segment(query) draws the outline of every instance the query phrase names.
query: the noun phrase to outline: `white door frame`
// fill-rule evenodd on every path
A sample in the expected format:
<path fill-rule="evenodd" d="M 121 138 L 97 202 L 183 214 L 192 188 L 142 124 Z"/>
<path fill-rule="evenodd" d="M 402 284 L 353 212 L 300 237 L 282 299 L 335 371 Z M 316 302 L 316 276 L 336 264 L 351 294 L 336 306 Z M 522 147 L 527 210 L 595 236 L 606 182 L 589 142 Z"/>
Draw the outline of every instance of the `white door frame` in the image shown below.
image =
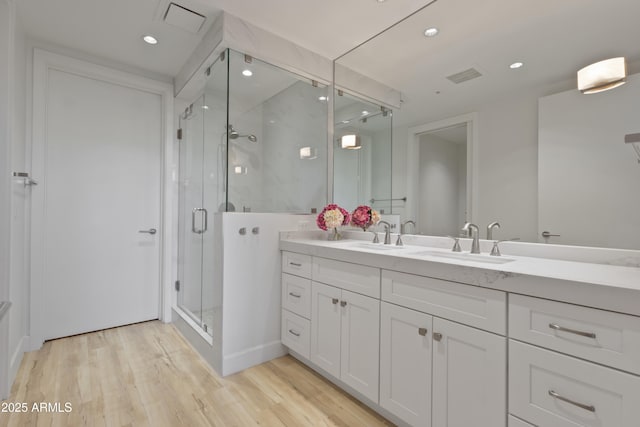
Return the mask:
<path fill-rule="evenodd" d="M 477 154 L 478 146 L 478 114 L 474 112 L 408 128 L 407 163 L 407 169 L 408 173 L 407 182 L 408 197 L 406 207 L 406 218 L 416 218 L 419 202 L 419 187 L 418 183 L 419 163 L 419 151 L 420 135 L 424 133 L 461 124 L 467 124 L 467 193 L 466 197 L 467 207 L 466 220 L 472 223 L 477 213 L 478 194 L 477 196 L 478 181 L 477 177 L 478 171 L 478 158 Z"/>
<path fill-rule="evenodd" d="M 161 97 L 162 111 L 161 123 L 163 144 L 160 177 L 161 205 L 159 234 L 160 254 L 159 266 L 160 288 L 160 304 L 158 308 L 159 319 L 165 322 L 171 321 L 172 240 L 173 207 L 172 177 L 173 165 L 173 88 L 170 84 L 39 49 L 35 47 L 33 67 L 33 117 L 30 150 L 32 154 L 32 163 L 31 168 L 33 176 L 40 181 L 41 187 L 47 188 L 44 150 L 33 150 L 33 146 L 46 143 L 46 127 L 47 83 L 49 70 L 56 70 L 156 94 Z M 29 346 L 30 350 L 38 350 L 44 342 L 43 324 L 47 320 L 43 318 L 45 306 L 43 284 L 43 232 L 42 228 L 43 221 L 32 221 L 37 217 L 44 218 L 44 199 L 33 199 L 32 212 L 30 305 L 30 335 Z"/>

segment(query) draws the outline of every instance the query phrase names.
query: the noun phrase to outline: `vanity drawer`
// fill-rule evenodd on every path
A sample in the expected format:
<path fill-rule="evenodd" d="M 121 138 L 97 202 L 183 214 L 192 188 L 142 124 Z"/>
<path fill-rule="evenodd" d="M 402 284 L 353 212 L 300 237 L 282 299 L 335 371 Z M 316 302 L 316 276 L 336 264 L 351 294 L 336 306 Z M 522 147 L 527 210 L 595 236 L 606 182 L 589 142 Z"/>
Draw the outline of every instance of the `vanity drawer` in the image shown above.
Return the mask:
<path fill-rule="evenodd" d="M 509 298 L 509 337 L 555 350 L 640 375 L 640 317 L 633 316 L 536 298 L 511 294 Z"/>
<path fill-rule="evenodd" d="M 286 346 L 293 351 L 308 359 L 310 350 L 310 321 L 286 310 L 282 310 L 281 337 L 282 344 Z"/>
<path fill-rule="evenodd" d="M 421 276 L 391 271 L 382 270 L 382 299 L 386 301 L 489 331 L 503 335 L 506 335 L 506 293 L 499 291 Z"/>
<path fill-rule="evenodd" d="M 540 426 L 569 427 L 583 426 L 594 427 L 628 427 L 637 426 L 640 419 L 640 377 L 629 374 L 516 341 L 510 340 L 509 347 L 509 413 Z"/>
<path fill-rule="evenodd" d="M 312 280 L 284 273 L 283 272 L 281 281 L 282 285 L 282 308 L 295 313 L 305 318 L 310 319 L 311 309 L 311 281 Z"/>
<path fill-rule="evenodd" d="M 292 274 L 303 277 L 307 278 L 311 278 L 311 256 L 307 255 L 284 251 L 282 253 L 282 272 Z"/>
<path fill-rule="evenodd" d="M 368 266 L 354 264 L 322 258 L 314 257 L 312 271 L 312 280 L 375 298 L 380 298 L 380 269 Z"/>

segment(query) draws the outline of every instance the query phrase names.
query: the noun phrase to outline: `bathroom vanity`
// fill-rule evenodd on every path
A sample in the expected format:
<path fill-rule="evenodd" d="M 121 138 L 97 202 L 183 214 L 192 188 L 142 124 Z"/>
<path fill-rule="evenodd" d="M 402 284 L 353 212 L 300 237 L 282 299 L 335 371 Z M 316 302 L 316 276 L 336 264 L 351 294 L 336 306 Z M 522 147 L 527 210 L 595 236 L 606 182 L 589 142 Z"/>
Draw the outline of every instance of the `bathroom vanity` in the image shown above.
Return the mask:
<path fill-rule="evenodd" d="M 347 233 L 351 239 L 332 243 L 311 232 L 281 233 L 282 269 L 282 343 L 289 348 L 291 354 L 394 422 L 415 426 L 510 426 L 635 426 L 640 418 L 640 253 L 629 251 L 607 255 L 604 264 L 576 261 L 575 248 L 572 261 L 519 255 L 488 256 L 489 242 L 483 242 L 483 254 L 451 253 L 447 239 L 419 237 L 402 247 L 369 243 L 364 233 Z M 520 243 L 515 253 L 540 250 L 538 245 Z"/>

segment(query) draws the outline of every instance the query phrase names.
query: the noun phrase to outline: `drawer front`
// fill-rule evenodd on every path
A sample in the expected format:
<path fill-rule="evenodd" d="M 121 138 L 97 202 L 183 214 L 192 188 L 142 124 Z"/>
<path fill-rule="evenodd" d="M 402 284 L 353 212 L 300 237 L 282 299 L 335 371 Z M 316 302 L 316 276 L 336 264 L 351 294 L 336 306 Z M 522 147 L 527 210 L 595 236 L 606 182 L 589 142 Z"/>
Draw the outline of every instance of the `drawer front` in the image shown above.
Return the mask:
<path fill-rule="evenodd" d="M 304 357 L 304 358 L 309 359 L 310 344 L 310 321 L 286 310 L 282 310 L 282 323 L 281 338 L 282 344 Z"/>
<path fill-rule="evenodd" d="M 375 298 L 380 298 L 380 269 L 372 267 L 338 261 L 322 258 L 314 257 L 313 261 L 312 276 L 313 280 L 319 282 L 323 283 Z"/>
<path fill-rule="evenodd" d="M 311 280 L 304 278 L 284 273 L 283 272 L 281 281 L 282 287 L 282 307 L 305 318 L 310 319 L 311 313 Z"/>
<path fill-rule="evenodd" d="M 532 424 L 530 424 L 511 415 L 509 415 L 508 418 L 508 427 L 537 427 Z"/>
<path fill-rule="evenodd" d="M 640 377 L 629 374 L 516 341 L 510 340 L 509 349 L 509 412 L 536 425 L 542 426 L 569 427 L 583 426 L 588 427 L 628 427 L 637 426 L 640 419 Z"/>
<path fill-rule="evenodd" d="M 382 299 L 386 301 L 465 324 L 503 335 L 506 335 L 506 293 L 498 291 L 436 279 L 391 271 L 382 270 Z"/>
<path fill-rule="evenodd" d="M 282 272 L 291 274 L 307 278 L 311 278 L 311 256 L 307 255 L 284 251 L 282 253 Z"/>
<path fill-rule="evenodd" d="M 509 337 L 548 348 L 640 375 L 640 317 L 632 316 L 542 299 L 510 294 L 509 299 Z"/>

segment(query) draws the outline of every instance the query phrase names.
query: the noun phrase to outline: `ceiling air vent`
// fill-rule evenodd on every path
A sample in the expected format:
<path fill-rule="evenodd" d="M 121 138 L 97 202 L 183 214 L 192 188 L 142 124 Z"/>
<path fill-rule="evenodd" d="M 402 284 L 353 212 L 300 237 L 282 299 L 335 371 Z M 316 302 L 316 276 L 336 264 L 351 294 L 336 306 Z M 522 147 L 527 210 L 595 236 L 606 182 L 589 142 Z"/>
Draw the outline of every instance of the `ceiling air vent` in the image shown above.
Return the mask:
<path fill-rule="evenodd" d="M 483 76 L 480 72 L 474 68 L 471 68 L 449 76 L 446 78 L 456 84 L 457 84 Z"/>
<path fill-rule="evenodd" d="M 169 5 L 164 15 L 164 21 L 168 24 L 175 26 L 192 33 L 197 33 L 200 29 L 205 21 L 206 17 L 198 13 L 172 2 Z"/>

